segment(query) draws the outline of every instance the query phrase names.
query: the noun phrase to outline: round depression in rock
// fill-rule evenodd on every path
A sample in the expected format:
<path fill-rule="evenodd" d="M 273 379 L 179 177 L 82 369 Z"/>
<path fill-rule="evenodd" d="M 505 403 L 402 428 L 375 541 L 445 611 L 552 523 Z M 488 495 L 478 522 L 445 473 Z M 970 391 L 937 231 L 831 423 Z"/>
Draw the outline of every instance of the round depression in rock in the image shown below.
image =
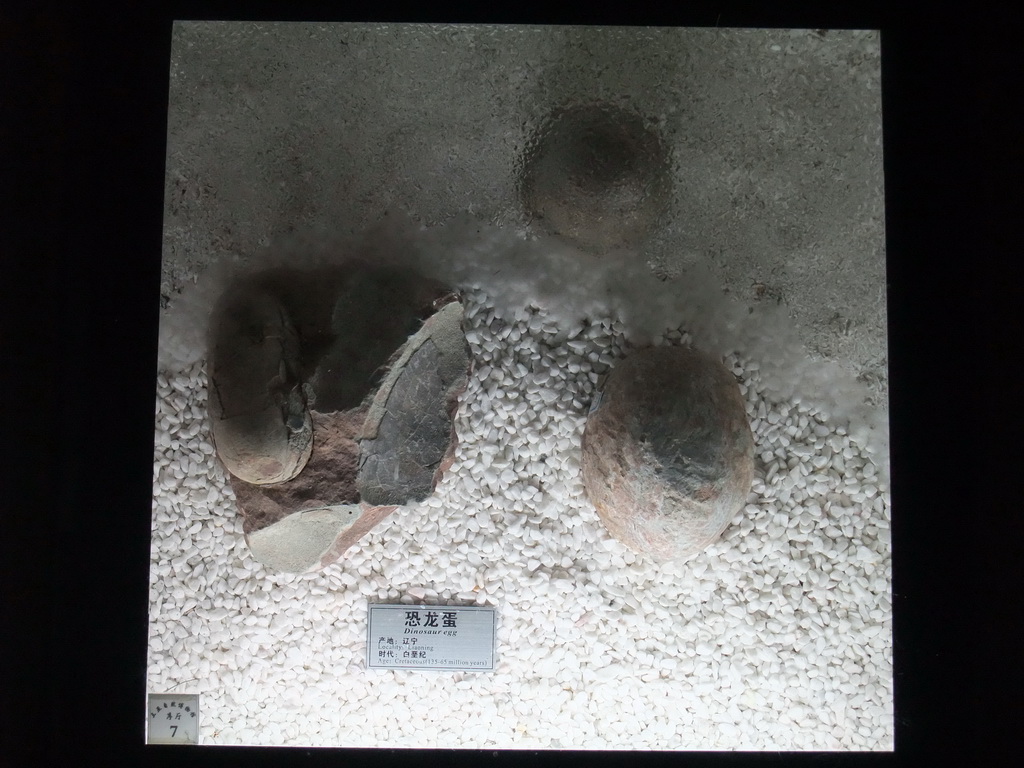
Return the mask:
<path fill-rule="evenodd" d="M 737 381 L 720 361 L 698 350 L 682 347 L 641 349 L 623 360 L 609 374 L 596 409 L 589 415 L 582 442 L 582 472 L 585 491 L 610 533 L 632 549 L 662 560 L 687 558 L 716 540 L 745 501 L 753 479 L 753 439 Z"/>
<path fill-rule="evenodd" d="M 609 104 L 591 104 L 560 108 L 551 114 L 532 136 L 524 155 L 520 185 L 524 206 L 529 214 L 552 233 L 569 238 L 591 252 L 637 246 L 648 236 L 667 206 L 671 190 L 669 153 L 661 139 L 637 113 Z"/>

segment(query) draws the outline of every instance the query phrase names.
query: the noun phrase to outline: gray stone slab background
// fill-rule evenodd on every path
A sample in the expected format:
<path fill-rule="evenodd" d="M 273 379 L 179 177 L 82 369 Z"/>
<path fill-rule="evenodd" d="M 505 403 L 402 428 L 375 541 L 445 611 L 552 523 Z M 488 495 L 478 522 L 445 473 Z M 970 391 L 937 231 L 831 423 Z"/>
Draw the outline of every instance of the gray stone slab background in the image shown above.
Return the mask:
<path fill-rule="evenodd" d="M 233 255 L 243 262 L 277 237 L 309 227 L 354 234 L 377 222 L 387 208 L 400 204 L 428 225 L 468 210 L 498 225 L 527 226 L 516 188 L 523 150 L 533 129 L 552 109 L 567 102 L 604 101 L 629 106 L 648 118 L 670 145 L 675 189 L 667 221 L 640 254 L 653 268 L 668 273 L 696 259 L 705 262 L 727 292 L 742 302 L 783 301 L 811 358 L 835 361 L 869 385 L 881 405 L 887 393 L 884 228 L 879 34 L 875 31 L 427 25 L 321 23 L 177 22 L 174 31 L 170 83 L 162 292 L 165 305 L 214 260 Z"/>

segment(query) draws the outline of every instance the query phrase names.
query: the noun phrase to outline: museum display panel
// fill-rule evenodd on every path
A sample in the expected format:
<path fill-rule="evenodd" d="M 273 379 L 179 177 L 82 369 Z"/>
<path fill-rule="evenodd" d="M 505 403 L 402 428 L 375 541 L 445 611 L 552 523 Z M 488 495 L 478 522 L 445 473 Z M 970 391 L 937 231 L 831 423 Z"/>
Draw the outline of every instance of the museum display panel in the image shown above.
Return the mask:
<path fill-rule="evenodd" d="M 576 749 L 892 751 L 892 628 L 884 226 L 879 35 L 873 31 L 287 23 L 177 22 L 170 75 L 160 346 L 156 402 L 147 723 L 150 742 L 300 746 Z"/>

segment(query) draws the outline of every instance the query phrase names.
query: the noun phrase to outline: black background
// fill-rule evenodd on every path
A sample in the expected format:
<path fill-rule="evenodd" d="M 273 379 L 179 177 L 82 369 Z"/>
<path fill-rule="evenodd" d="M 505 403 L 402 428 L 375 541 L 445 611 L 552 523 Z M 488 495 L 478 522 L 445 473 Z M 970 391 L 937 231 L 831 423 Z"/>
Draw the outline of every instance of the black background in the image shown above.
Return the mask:
<path fill-rule="evenodd" d="M 1011 492 L 1021 474 L 1018 405 L 1024 284 L 1019 280 L 1023 132 L 1015 115 L 1024 89 L 1016 50 L 1024 14 L 975 4 L 924 13 L 845 12 L 771 3 L 752 11 L 731 3 L 680 3 L 682 9 L 657 15 L 599 3 L 557 10 L 432 6 L 428 13 L 348 4 L 342 16 L 328 15 L 321 4 L 149 3 L 87 5 L 38 2 L 0 5 L 0 269 L 0 409 L 2 664 L 0 687 L 0 766 L 145 765 L 527 764 L 565 762 L 559 752 L 508 752 L 144 747 L 143 742 L 153 426 L 169 56 L 173 19 L 452 21 L 881 29 L 886 190 L 893 518 L 896 750 L 894 754 L 803 754 L 595 753 L 581 756 L 608 764 L 927 764 L 979 757 L 986 765 L 1010 757 L 1021 725 L 1022 511 Z"/>

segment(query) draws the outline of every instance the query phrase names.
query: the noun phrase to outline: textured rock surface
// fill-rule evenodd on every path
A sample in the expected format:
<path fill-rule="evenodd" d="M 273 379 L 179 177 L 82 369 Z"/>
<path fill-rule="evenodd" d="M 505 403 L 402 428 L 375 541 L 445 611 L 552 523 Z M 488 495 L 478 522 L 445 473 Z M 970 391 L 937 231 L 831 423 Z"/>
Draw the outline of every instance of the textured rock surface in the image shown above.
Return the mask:
<path fill-rule="evenodd" d="M 298 335 L 283 304 L 270 292 L 255 284 L 244 282 L 226 291 L 217 304 L 211 317 L 209 343 L 210 411 L 213 435 L 218 454 L 229 472 L 236 477 L 254 484 L 277 483 L 289 480 L 301 470 L 310 455 L 312 440 L 312 423 L 307 410 L 298 370 L 300 348 Z"/>
<path fill-rule="evenodd" d="M 459 397 L 467 385 L 470 357 L 462 327 L 462 309 L 459 303 L 449 303 L 430 318 L 405 346 L 371 404 L 360 442 L 359 491 L 364 501 L 374 504 L 401 504 L 425 499 L 433 490 L 441 475 L 454 459 L 455 438 L 453 422 Z"/>
<path fill-rule="evenodd" d="M 359 504 L 312 509 L 294 513 L 267 527 L 259 529 L 245 538 L 254 558 L 272 569 L 287 572 L 302 572 L 318 566 L 321 559 L 334 545 L 339 536 L 353 524 L 360 514 Z"/>
<path fill-rule="evenodd" d="M 254 421 L 229 422 L 218 409 L 221 424 L 238 424 L 230 435 L 262 460 L 248 462 L 259 467 L 270 464 L 263 454 L 295 453 L 290 475 L 236 471 L 239 463 L 217 443 L 218 453 L 225 461 L 247 539 L 255 543 L 253 556 L 277 570 L 327 565 L 402 503 L 427 497 L 453 458 L 455 436 L 452 424 L 458 397 L 468 381 L 469 355 L 462 329 L 462 305 L 446 286 L 414 275 L 353 262 L 304 272 L 282 267 L 249 277 L 224 294 L 210 336 L 218 341 L 214 357 L 219 381 L 239 382 L 230 393 L 264 406 L 274 389 L 266 386 L 272 362 L 279 368 L 273 387 L 287 387 L 292 399 L 279 397 L 257 414 L 264 419 L 248 432 Z M 291 435 L 290 424 L 298 424 L 301 414 L 304 440 L 301 453 L 279 435 L 282 427 Z M 322 510 L 346 510 L 343 517 Z M 357 518 L 347 516 L 350 509 L 359 509 Z"/>
<path fill-rule="evenodd" d="M 342 264 L 310 269 L 279 268 L 263 271 L 249 278 L 248 282 L 275 297 L 287 311 L 299 342 L 297 373 L 307 387 L 310 408 L 323 412 L 348 410 L 359 406 L 374 394 L 392 357 L 436 310 L 434 303 L 452 294 L 447 286 L 407 271 L 374 266 L 358 260 L 351 260 Z"/>
<path fill-rule="evenodd" d="M 535 135 L 527 151 L 521 185 L 524 204 L 527 210 L 552 232 L 572 239 L 587 249 L 597 251 L 639 245 L 664 212 L 671 193 L 669 154 L 659 137 L 646 126 L 640 115 L 610 104 L 578 106 L 556 110 Z"/>
<path fill-rule="evenodd" d="M 229 478 L 239 511 L 243 517 L 243 530 L 247 534 L 275 524 L 291 514 L 304 510 L 330 506 L 356 504 L 360 499 L 356 486 L 358 451 L 356 439 L 360 432 L 367 409 L 362 409 L 324 414 L 316 411 L 311 412 L 315 437 L 311 454 L 303 470 L 291 481 L 273 485 L 256 486 L 233 477 Z"/>
<path fill-rule="evenodd" d="M 596 409 L 589 416 L 582 440 L 582 472 L 585 491 L 611 534 L 631 548 L 659 559 L 680 559 L 695 554 L 717 539 L 746 499 L 753 479 L 753 439 L 736 379 L 719 361 L 697 350 L 681 347 L 640 349 L 619 363 L 609 374 Z"/>
<path fill-rule="evenodd" d="M 354 504 L 309 509 L 291 514 L 268 526 L 246 535 L 246 541 L 254 558 L 274 570 L 294 573 L 320 569 L 339 559 L 343 553 L 395 510 L 396 506 L 371 506 L 364 504 Z"/>

